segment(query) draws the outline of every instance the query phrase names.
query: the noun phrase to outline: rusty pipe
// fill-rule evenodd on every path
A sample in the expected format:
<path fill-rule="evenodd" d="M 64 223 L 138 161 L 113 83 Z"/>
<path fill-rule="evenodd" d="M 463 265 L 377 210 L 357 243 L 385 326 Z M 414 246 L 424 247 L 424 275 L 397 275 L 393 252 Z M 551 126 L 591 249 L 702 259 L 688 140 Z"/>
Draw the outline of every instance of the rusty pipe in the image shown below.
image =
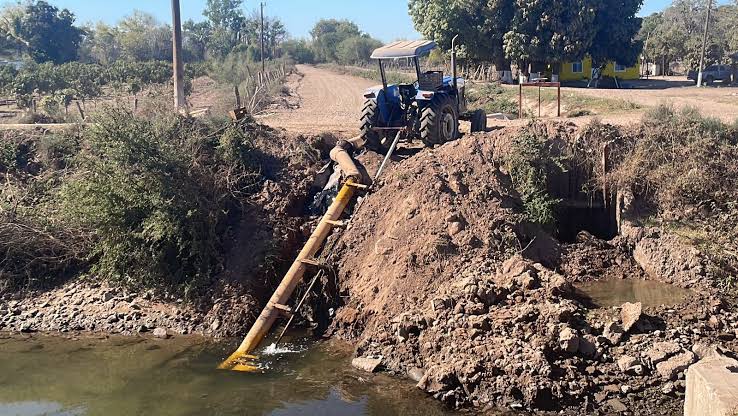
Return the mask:
<path fill-rule="evenodd" d="M 254 324 L 236 351 L 217 368 L 240 371 L 252 371 L 258 369 L 254 365 L 243 362 L 243 358 L 255 358 L 251 354 L 266 336 L 282 311 L 286 310 L 286 303 L 301 280 L 309 263 L 320 249 L 350 201 L 357 187 L 366 188 L 349 179 L 344 184 L 336 197 L 302 249 Z"/>
<path fill-rule="evenodd" d="M 352 150 L 353 146 L 350 142 L 344 140 L 340 140 L 330 152 L 330 158 L 339 165 L 347 180 L 351 180 L 357 183 L 361 183 L 362 179 L 362 175 L 356 166 L 349 152 Z"/>

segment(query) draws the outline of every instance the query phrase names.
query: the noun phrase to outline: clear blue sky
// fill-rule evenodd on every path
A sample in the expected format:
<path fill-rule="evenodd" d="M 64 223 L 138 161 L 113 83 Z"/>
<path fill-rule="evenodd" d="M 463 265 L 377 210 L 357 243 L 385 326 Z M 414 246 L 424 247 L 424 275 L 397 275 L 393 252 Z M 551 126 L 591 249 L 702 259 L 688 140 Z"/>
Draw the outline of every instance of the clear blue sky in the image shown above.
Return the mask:
<path fill-rule="evenodd" d="M 291 35 L 295 37 L 306 37 L 315 22 L 322 18 L 343 18 L 351 20 L 358 24 L 362 30 L 385 42 L 397 39 L 418 38 L 407 12 L 407 1 L 400 0 L 266 0 L 266 14 L 278 17 L 285 23 Z M 170 0 L 46 0 L 58 7 L 68 8 L 76 15 L 79 23 L 101 21 L 113 24 L 122 17 L 130 13 L 135 9 L 151 13 L 162 21 L 170 21 Z M 181 4 L 183 19 L 203 20 L 202 13 L 206 0 L 180 0 Z M 661 10 L 670 4 L 671 0 L 645 0 L 640 14 L 645 15 Z M 259 4 L 257 0 L 244 0 L 247 14 L 257 8 Z M 727 3 L 729 0 L 719 0 L 718 3 Z M 0 0 L 0 4 L 8 3 L 8 0 Z"/>

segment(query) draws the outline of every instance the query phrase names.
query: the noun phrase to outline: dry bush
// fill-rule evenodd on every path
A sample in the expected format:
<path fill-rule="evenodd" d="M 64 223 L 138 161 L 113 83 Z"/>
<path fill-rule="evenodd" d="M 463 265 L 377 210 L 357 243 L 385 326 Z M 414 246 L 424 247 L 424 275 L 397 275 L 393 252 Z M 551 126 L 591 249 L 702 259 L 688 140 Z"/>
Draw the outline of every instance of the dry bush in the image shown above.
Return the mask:
<path fill-rule="evenodd" d="M 608 160 L 611 169 L 606 174 L 601 168 L 601 161 L 596 161 L 600 152 L 594 152 L 588 163 L 592 164 L 596 180 L 592 186 L 606 186 L 610 189 L 630 190 L 637 199 L 639 207 L 647 211 L 638 213 L 643 220 L 656 222 L 699 247 L 715 267 L 710 273 L 728 286 L 733 283 L 738 271 L 738 172 L 738 126 L 725 124 L 718 120 L 701 116 L 696 110 L 688 108 L 679 110 L 666 106 L 660 106 L 647 113 L 639 125 L 622 129 L 594 122 L 581 131 L 582 149 L 595 149 L 610 141 L 612 151 Z"/>

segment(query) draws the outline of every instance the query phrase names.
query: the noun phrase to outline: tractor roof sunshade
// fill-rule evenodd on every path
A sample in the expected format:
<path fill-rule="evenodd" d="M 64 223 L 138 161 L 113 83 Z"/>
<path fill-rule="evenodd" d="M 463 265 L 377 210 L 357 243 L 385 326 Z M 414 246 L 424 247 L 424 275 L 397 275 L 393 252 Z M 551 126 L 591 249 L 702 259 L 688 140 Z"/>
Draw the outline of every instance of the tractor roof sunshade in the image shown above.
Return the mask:
<path fill-rule="evenodd" d="M 406 58 L 422 56 L 427 54 L 432 50 L 436 48 L 436 43 L 428 40 L 419 40 L 417 41 L 396 41 L 374 50 L 371 56 L 372 59 L 385 59 Z"/>

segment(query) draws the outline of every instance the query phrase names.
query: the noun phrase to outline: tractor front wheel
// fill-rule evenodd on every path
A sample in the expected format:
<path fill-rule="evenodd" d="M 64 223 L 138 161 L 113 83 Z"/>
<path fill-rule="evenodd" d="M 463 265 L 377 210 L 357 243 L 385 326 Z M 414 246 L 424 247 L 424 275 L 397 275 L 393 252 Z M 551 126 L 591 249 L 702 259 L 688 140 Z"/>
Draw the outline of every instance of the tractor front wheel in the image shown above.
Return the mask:
<path fill-rule="evenodd" d="M 420 125 L 420 133 L 421 139 L 426 146 L 430 147 L 443 144 L 449 141 L 454 140 L 458 137 L 458 115 L 456 111 L 453 99 L 446 97 L 441 99 L 433 101 L 421 110 Z"/>

